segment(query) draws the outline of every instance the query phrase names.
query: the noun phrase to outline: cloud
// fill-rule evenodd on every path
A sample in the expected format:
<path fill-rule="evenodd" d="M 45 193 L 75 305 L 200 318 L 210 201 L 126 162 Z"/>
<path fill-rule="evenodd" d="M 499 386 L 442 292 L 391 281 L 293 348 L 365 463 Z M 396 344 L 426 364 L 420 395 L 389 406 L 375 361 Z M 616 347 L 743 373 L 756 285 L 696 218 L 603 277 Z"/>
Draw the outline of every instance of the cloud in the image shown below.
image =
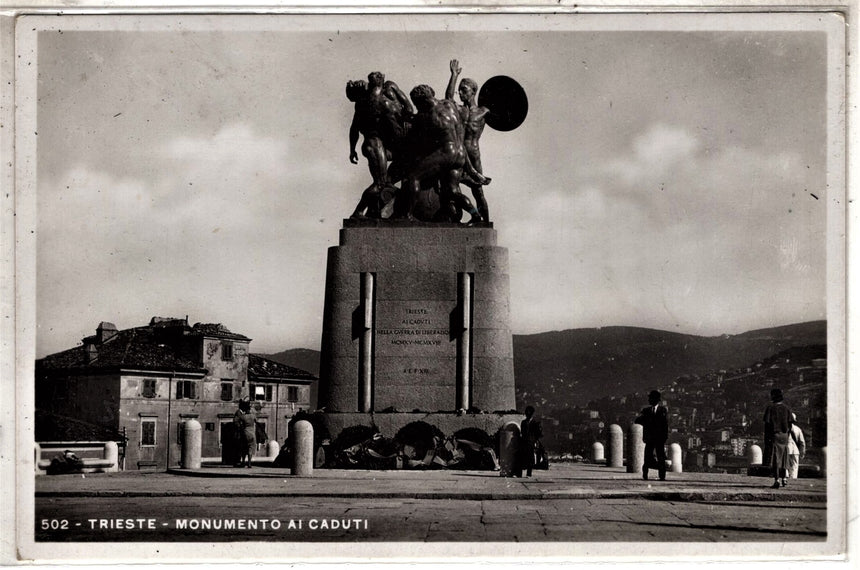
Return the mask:
<path fill-rule="evenodd" d="M 700 146 L 699 141 L 684 129 L 679 127 L 658 123 L 632 141 L 632 154 L 609 162 L 606 168 L 608 174 L 619 176 L 627 185 L 632 185 L 643 179 L 656 179 L 666 176 L 672 170 L 677 168 L 684 169 L 689 161 L 693 159 Z"/>
<path fill-rule="evenodd" d="M 121 177 L 90 167 L 76 166 L 55 179 L 40 179 L 37 260 L 39 327 L 57 328 L 62 320 L 71 328 L 107 319 L 121 326 L 137 326 L 154 315 L 190 315 L 202 320 L 218 320 L 251 336 L 282 338 L 284 334 L 296 336 L 295 345 L 314 346 L 319 336 L 316 313 L 321 313 L 326 248 L 338 233 L 330 225 L 307 215 L 310 203 L 319 201 L 321 192 L 304 191 L 308 164 L 291 169 L 287 165 L 296 163 L 286 142 L 256 133 L 246 125 L 236 124 L 222 128 L 211 137 L 179 136 L 155 151 L 164 166 L 153 173 L 152 179 Z M 56 331 L 52 337 L 60 346 L 43 347 L 40 337 L 40 353 L 62 349 L 80 333 Z M 285 332 L 281 316 L 288 312 L 298 325 Z"/>
<path fill-rule="evenodd" d="M 632 140 L 625 152 L 592 167 L 563 187 L 560 181 L 541 195 L 517 204 L 517 217 L 500 228 L 500 241 L 511 245 L 513 315 L 515 326 L 529 333 L 554 328 L 627 324 L 710 334 L 741 331 L 757 322 L 771 322 L 775 315 L 798 320 L 824 318 L 824 205 L 809 195 L 816 181 L 797 152 L 773 152 L 736 146 L 710 152 L 689 130 L 657 123 Z"/>

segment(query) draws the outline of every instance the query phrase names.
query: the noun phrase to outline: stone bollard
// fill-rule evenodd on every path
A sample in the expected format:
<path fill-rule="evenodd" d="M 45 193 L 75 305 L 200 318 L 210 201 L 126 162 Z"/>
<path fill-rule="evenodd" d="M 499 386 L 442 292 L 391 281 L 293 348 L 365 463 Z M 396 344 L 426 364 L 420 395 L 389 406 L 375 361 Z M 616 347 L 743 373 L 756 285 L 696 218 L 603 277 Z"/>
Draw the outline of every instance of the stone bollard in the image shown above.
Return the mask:
<path fill-rule="evenodd" d="M 115 472 L 119 471 L 119 464 L 118 466 L 119 457 L 118 446 L 116 442 L 110 441 L 105 443 L 104 452 L 104 459 L 112 462 L 112 466 L 106 468 L 106 472 Z"/>
<path fill-rule="evenodd" d="M 821 448 L 821 459 L 820 472 L 822 477 L 827 477 L 827 447 L 825 446 Z"/>
<path fill-rule="evenodd" d="M 293 442 L 293 460 L 292 475 L 300 477 L 311 477 L 313 473 L 313 427 L 311 423 L 305 420 L 300 420 L 294 424 L 292 436 Z"/>
<path fill-rule="evenodd" d="M 608 439 L 608 449 L 607 466 L 612 467 L 623 467 L 624 448 L 623 444 L 624 436 L 622 428 L 616 424 L 611 424 L 608 429 L 609 438 Z"/>
<path fill-rule="evenodd" d="M 278 442 L 274 439 L 270 439 L 267 443 L 267 452 L 266 456 L 273 459 L 277 458 L 280 452 L 280 446 Z"/>
<path fill-rule="evenodd" d="M 519 448 L 520 430 L 519 425 L 514 422 L 508 422 L 502 429 L 500 436 L 500 454 L 499 458 L 500 466 L 500 476 L 507 477 L 513 476 L 517 468 L 517 453 Z"/>
<path fill-rule="evenodd" d="M 677 473 L 681 473 L 683 469 L 682 466 L 682 450 L 681 446 L 677 443 L 672 443 L 669 447 L 669 458 L 671 462 L 671 472 Z"/>
<path fill-rule="evenodd" d="M 604 452 L 604 448 L 601 442 L 596 442 L 592 444 L 591 455 L 591 459 L 592 463 L 601 463 L 605 461 Z"/>
<path fill-rule="evenodd" d="M 763 461 L 763 457 L 762 450 L 758 445 L 753 444 L 748 448 L 747 453 L 747 457 L 749 466 L 761 465 Z"/>
<path fill-rule="evenodd" d="M 641 473 L 644 462 L 644 455 L 643 426 L 639 424 L 631 424 L 627 440 L 627 458 L 626 473 Z"/>
<path fill-rule="evenodd" d="M 180 464 L 183 469 L 201 469 L 202 440 L 202 428 L 200 423 L 192 418 L 183 422 L 182 427 L 182 436 L 181 457 Z"/>

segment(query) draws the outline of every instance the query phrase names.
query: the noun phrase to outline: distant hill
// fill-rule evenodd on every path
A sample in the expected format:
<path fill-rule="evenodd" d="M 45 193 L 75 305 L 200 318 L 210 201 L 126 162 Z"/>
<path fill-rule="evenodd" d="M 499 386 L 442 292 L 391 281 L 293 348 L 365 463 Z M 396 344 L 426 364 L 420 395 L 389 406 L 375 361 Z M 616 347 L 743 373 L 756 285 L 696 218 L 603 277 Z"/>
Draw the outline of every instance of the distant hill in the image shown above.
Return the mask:
<path fill-rule="evenodd" d="M 679 376 L 704 373 L 715 370 L 745 367 L 791 348 L 826 344 L 826 321 L 817 321 L 714 337 L 688 335 L 656 330 L 630 327 L 611 327 L 571 330 L 514 336 L 514 365 L 517 390 L 517 406 L 519 410 L 531 400 L 565 401 L 583 405 L 595 398 L 638 391 L 649 387 L 668 383 Z"/>
<path fill-rule="evenodd" d="M 301 348 L 296 348 L 283 351 L 275 354 L 263 355 L 267 358 L 283 364 L 304 370 L 318 377 L 319 373 L 319 359 L 320 355 L 319 351 Z"/>
<path fill-rule="evenodd" d="M 787 350 L 816 345 L 826 345 L 826 321 L 816 321 L 715 337 L 696 336 L 635 327 L 611 327 L 565 330 L 513 337 L 514 365 L 517 390 L 517 408 L 522 409 L 527 402 L 545 399 L 584 405 L 589 401 L 603 396 L 633 392 L 655 385 L 664 384 L 680 376 L 705 373 L 716 370 L 745 367 Z M 266 357 L 319 375 L 319 351 L 307 349 L 291 349 Z"/>

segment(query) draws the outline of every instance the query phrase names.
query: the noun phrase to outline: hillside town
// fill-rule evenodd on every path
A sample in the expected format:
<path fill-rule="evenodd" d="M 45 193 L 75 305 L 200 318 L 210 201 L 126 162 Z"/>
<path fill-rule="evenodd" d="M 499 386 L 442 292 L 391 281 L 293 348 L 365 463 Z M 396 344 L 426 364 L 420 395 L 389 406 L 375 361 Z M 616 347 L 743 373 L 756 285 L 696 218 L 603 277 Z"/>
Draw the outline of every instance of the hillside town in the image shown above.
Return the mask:
<path fill-rule="evenodd" d="M 718 370 L 700 375 L 684 375 L 660 385 L 621 395 L 604 396 L 580 406 L 567 402 L 554 406 L 549 399 L 538 396 L 545 428 L 545 446 L 561 459 L 587 460 L 593 442 L 604 442 L 609 425 L 617 424 L 626 430 L 642 407 L 647 403 L 647 394 L 652 389 L 659 390 L 669 411 L 669 443 L 678 443 L 684 451 L 685 470 L 738 472 L 747 468 L 746 453 L 750 445 L 762 445 L 764 430 L 762 416 L 770 388 L 782 388 L 787 403 L 796 416 L 806 441 L 808 463 L 818 463 L 821 448 L 827 444 L 827 366 L 825 345 L 790 349 L 744 368 Z"/>

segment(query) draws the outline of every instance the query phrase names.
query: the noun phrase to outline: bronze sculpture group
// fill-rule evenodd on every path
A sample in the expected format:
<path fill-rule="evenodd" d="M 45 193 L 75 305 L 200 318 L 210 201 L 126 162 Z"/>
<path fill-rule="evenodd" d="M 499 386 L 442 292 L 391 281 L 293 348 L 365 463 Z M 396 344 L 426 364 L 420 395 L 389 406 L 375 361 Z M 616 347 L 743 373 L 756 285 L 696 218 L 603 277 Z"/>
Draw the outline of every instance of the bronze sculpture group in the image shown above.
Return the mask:
<path fill-rule="evenodd" d="M 364 191 L 351 217 L 389 218 L 413 221 L 459 222 L 464 212 L 470 213 L 469 225 L 489 221 L 489 212 L 483 189 L 491 180 L 483 175 L 479 140 L 492 111 L 477 102 L 478 84 L 467 77 L 460 81 L 458 91 L 462 104 L 454 101 L 455 89 L 461 70 L 457 59 L 450 62 L 451 73 L 444 99 L 437 99 L 431 86 L 421 84 L 412 89 L 408 98 L 393 81 L 387 81 L 381 72 L 371 72 L 367 80 L 349 81 L 346 86 L 346 97 L 356 106 L 349 134 L 351 163 L 358 164 L 357 142 L 362 135 L 361 153 L 367 160 L 373 183 Z M 438 202 L 438 207 L 430 209 L 416 207 L 422 194 Z M 475 204 L 460 191 L 460 183 L 470 188 L 475 199 Z"/>

